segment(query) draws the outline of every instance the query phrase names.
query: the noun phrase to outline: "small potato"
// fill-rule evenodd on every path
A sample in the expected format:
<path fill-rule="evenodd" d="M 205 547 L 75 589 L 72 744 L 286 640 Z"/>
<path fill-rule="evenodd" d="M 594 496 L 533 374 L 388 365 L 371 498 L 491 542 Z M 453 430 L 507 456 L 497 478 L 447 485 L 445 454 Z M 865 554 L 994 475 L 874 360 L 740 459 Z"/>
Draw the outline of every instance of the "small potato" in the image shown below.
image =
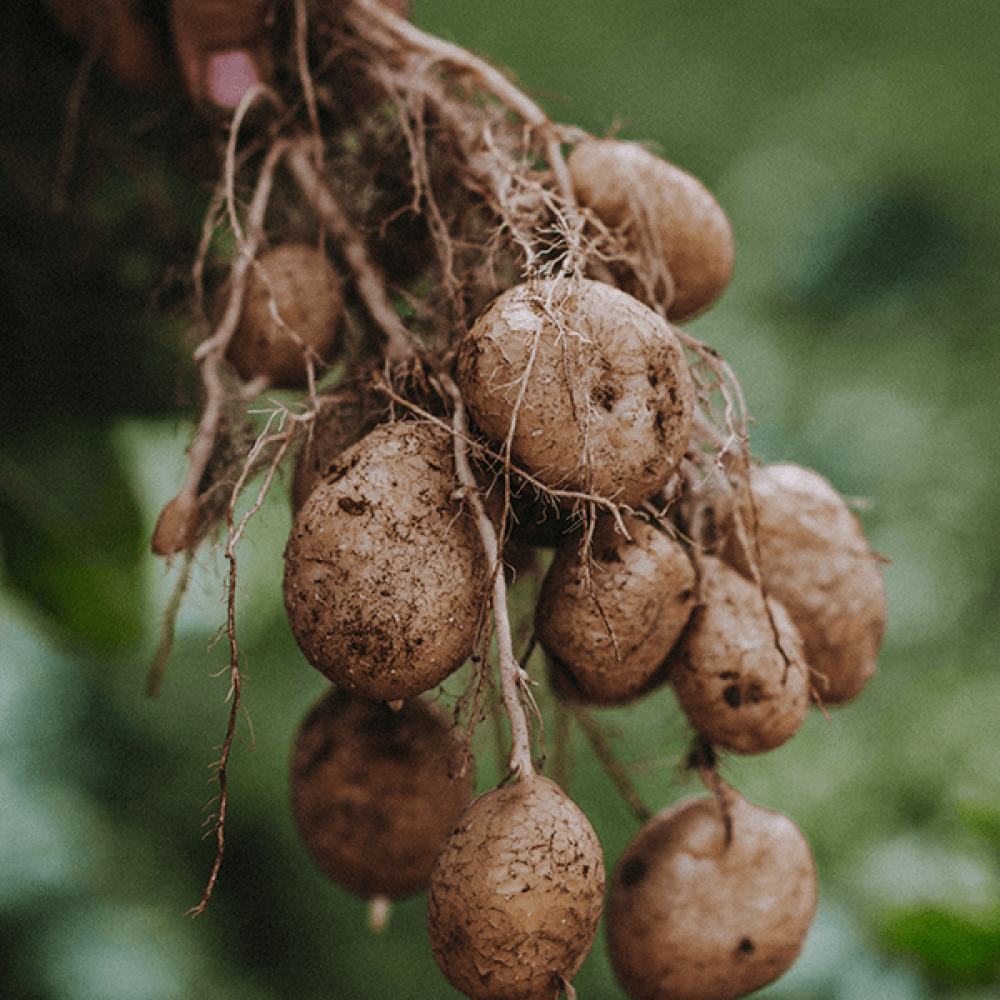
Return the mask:
<path fill-rule="evenodd" d="M 776 748 L 796 734 L 806 716 L 809 703 L 808 669 L 804 659 L 801 640 L 784 607 L 769 597 L 766 607 L 759 588 L 716 557 L 702 557 L 698 603 L 682 639 L 669 658 L 669 679 L 680 705 L 695 729 L 713 743 L 742 754 L 759 754 Z"/>
<path fill-rule="evenodd" d="M 250 269 L 239 320 L 227 350 L 227 357 L 244 380 L 265 377 L 270 387 L 281 389 L 299 389 L 308 386 L 307 356 L 312 356 L 319 373 L 335 352 L 344 313 L 344 302 L 340 279 L 326 254 L 307 244 L 283 244 L 263 252 Z M 228 304 L 229 284 L 220 289 L 215 305 L 215 322 L 219 323 Z"/>
<path fill-rule="evenodd" d="M 735 254 L 733 235 L 727 216 L 709 191 L 694 177 L 635 143 L 612 140 L 587 139 L 575 146 L 567 162 L 577 199 L 592 210 L 606 226 L 621 233 L 628 250 L 644 259 L 650 277 L 655 279 L 657 264 L 662 264 L 670 280 L 665 286 L 648 289 L 632 269 L 626 266 L 615 269 L 622 287 L 646 302 L 651 290 L 655 299 L 648 304 L 662 304 L 670 321 L 679 322 L 705 310 L 719 297 L 731 278 Z"/>
<path fill-rule="evenodd" d="M 696 573 L 683 547 L 669 535 L 635 516 L 622 518 L 629 537 L 620 532 L 613 515 L 603 515 L 596 520 L 588 559 L 583 549 L 584 536 L 576 536 L 558 551 L 543 581 L 535 613 L 535 634 L 548 655 L 558 660 L 585 702 L 607 705 L 626 703 L 646 693 L 658 670 L 679 637 L 691 613 L 696 593 Z"/>
<path fill-rule="evenodd" d="M 536 775 L 484 792 L 469 805 L 440 850 L 432 873 L 428 898 L 428 927 L 433 955 L 449 983 L 474 1000 L 554 1000 L 580 968 L 594 941 L 603 907 L 605 880 L 603 853 L 597 837 L 586 816 L 552 780 Z"/>
<path fill-rule="evenodd" d="M 784 605 L 800 633 L 817 692 L 824 705 L 839 705 L 855 698 L 877 670 L 877 656 L 885 629 L 887 609 L 882 569 L 865 538 L 860 522 L 829 482 L 817 472 L 790 463 L 751 468 L 752 507 L 744 489 L 739 509 L 745 529 L 741 536 L 732 525 L 723 557 L 748 577 L 751 573 L 751 559 L 759 551 L 760 571 L 768 593 Z M 748 551 L 742 539 L 751 540 L 756 523 L 756 548 Z"/>
<path fill-rule="evenodd" d="M 467 405 L 479 428 L 500 446 L 511 436 L 513 460 L 549 488 L 589 493 L 635 507 L 661 489 L 675 473 L 690 441 L 695 400 L 691 374 L 675 331 L 655 313 L 622 291 L 593 280 L 561 278 L 523 283 L 500 295 L 475 323 L 461 344 L 455 375 Z"/>
<path fill-rule="evenodd" d="M 611 965 L 618 982 L 635 1000 L 734 1000 L 771 983 L 787 971 L 799 956 L 814 916 L 817 897 L 816 871 L 809 846 L 798 827 L 786 816 L 754 805 L 732 790 L 726 790 L 726 814 L 716 797 L 697 796 L 681 801 L 646 823 L 624 852 L 612 876 L 607 905 L 606 934 Z"/>
<path fill-rule="evenodd" d="M 434 423 L 414 421 L 379 426 L 342 455 L 324 482 L 313 490 L 296 517 L 285 551 L 284 600 L 292 631 L 306 659 L 336 684 L 369 698 L 390 701 L 409 698 L 432 688 L 454 672 L 472 653 L 488 584 L 489 567 L 473 518 L 457 495 L 452 434 Z"/>
<path fill-rule="evenodd" d="M 471 769 L 465 766 L 462 736 L 442 710 L 422 699 L 411 699 L 397 710 L 332 687 L 311 707 L 294 739 L 290 773 L 291 811 L 300 840 L 317 867 L 337 885 L 363 898 L 403 899 L 426 890 L 436 853 L 471 798 Z"/>

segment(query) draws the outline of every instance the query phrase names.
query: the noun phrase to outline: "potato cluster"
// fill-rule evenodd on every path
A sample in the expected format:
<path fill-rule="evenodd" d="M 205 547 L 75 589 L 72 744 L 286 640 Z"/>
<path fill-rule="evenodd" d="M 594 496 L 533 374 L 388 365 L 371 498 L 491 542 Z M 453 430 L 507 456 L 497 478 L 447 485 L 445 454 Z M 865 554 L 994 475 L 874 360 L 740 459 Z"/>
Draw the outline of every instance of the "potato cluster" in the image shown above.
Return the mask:
<path fill-rule="evenodd" d="M 234 575 L 238 492 L 260 471 L 267 492 L 289 455 L 293 522 L 284 553 L 283 599 L 291 631 L 306 661 L 331 684 L 294 735 L 290 764 L 291 817 L 306 854 L 332 883 L 378 904 L 427 892 L 428 945 L 446 979 L 473 1000 L 552 1000 L 566 992 L 593 945 L 607 895 L 607 948 L 616 979 L 635 1000 L 730 1000 L 780 977 L 800 952 L 816 906 L 816 875 L 808 845 L 791 819 L 748 802 L 717 773 L 722 754 L 762 755 L 789 743 L 815 708 L 849 704 L 872 678 L 887 616 L 881 568 L 853 511 L 820 474 L 791 464 L 761 465 L 749 454 L 740 386 L 719 354 L 678 325 L 716 303 L 734 273 L 734 236 L 723 208 L 698 180 L 641 145 L 560 128 L 490 66 L 420 33 L 373 1 L 318 5 L 309 48 L 275 52 L 277 115 L 246 149 L 227 148 L 224 198 L 235 220 L 250 177 L 255 184 L 229 272 L 216 276 L 210 332 L 194 356 L 203 367 L 206 405 L 183 488 L 163 513 L 152 547 L 164 557 L 188 553 L 215 530 L 224 530 Z M 693 746 L 689 761 L 711 793 L 678 802 L 645 821 L 606 883 L 604 854 L 593 826 L 565 789 L 540 773 L 547 713 L 588 722 L 591 712 L 658 696 L 685 721 Z M 476 725 L 494 712 L 511 748 L 484 790 L 473 785 Z M 244 442 L 260 393 L 273 409 L 257 438 Z"/>
<path fill-rule="evenodd" d="M 545 563 L 532 622 L 555 703 L 569 707 L 624 705 L 669 686 L 702 748 L 758 756 L 785 744 L 803 725 L 810 705 L 840 704 L 856 697 L 872 674 L 885 616 L 880 570 L 854 515 L 822 476 L 792 465 L 758 466 L 741 453 L 723 455 L 728 475 L 712 493 L 696 479 L 698 376 L 672 318 L 702 310 L 717 296 L 732 267 L 728 228 L 721 210 L 699 184 L 636 146 L 594 141 L 579 145 L 569 161 L 582 201 L 638 248 L 636 206 L 641 203 L 670 237 L 661 266 L 670 274 L 669 306 L 590 277 L 567 275 L 515 283 L 484 309 L 455 347 L 454 386 L 469 417 L 473 483 L 458 472 L 455 429 L 431 412 L 409 418 L 372 417 L 361 389 L 347 387 L 323 410 L 298 458 L 293 483 L 294 524 L 286 547 L 284 593 L 291 628 L 307 660 L 335 685 L 303 721 L 292 756 L 292 807 L 299 836 L 318 868 L 341 887 L 364 897 L 396 899 L 427 889 L 429 945 L 447 980 L 473 1000 L 527 1000 L 558 996 L 578 971 L 593 942 L 604 903 L 604 859 L 587 818 L 559 786 L 538 774 L 522 775 L 473 799 L 457 731 L 426 697 L 479 650 L 494 572 L 480 517 L 501 545 L 539 550 Z M 608 897 L 608 950 L 616 978 L 636 1000 L 727 1000 L 780 977 L 798 956 L 815 911 L 815 871 L 807 843 L 790 819 L 750 803 L 719 780 L 715 795 L 684 800 L 647 821 L 616 866 Z"/>
<path fill-rule="evenodd" d="M 285 553 L 285 601 L 293 632 L 308 661 L 337 685 L 304 721 L 292 760 L 292 803 L 299 835 L 320 870 L 354 894 L 396 898 L 427 889 L 429 944 L 447 980 L 473 1000 L 528 1000 L 559 995 L 579 969 L 595 936 L 604 901 L 604 859 L 594 829 L 562 789 L 541 775 L 520 775 L 468 802 L 469 782 L 452 756 L 461 745 L 424 696 L 464 665 L 479 647 L 493 572 L 478 516 L 502 542 L 506 530 L 534 539 L 548 564 L 539 586 L 533 624 L 555 702 L 566 707 L 624 705 L 669 686 L 701 748 L 758 756 L 785 744 L 803 726 L 810 704 L 840 704 L 856 696 L 872 674 L 885 615 L 879 567 L 847 505 L 820 475 L 794 466 L 758 466 L 737 455 L 723 489 L 701 493 L 685 467 L 695 443 L 695 380 L 675 327 L 633 296 L 592 279 L 568 277 L 517 284 L 487 307 L 457 347 L 455 381 L 481 454 L 471 488 L 458 473 L 454 431 L 431 417 L 378 422 L 354 440 L 343 420 L 358 400 L 344 399 L 300 453 L 295 479 L 295 520 Z M 816 876 L 809 847 L 791 819 L 749 803 L 719 781 L 712 796 L 684 800 L 645 824 L 616 867 L 608 895 L 608 950 L 616 978 L 636 1000 L 729 1000 L 781 976 L 800 952 L 816 906 Z M 535 503 L 517 502 L 527 482 Z M 547 517 L 556 530 L 537 530 Z"/>

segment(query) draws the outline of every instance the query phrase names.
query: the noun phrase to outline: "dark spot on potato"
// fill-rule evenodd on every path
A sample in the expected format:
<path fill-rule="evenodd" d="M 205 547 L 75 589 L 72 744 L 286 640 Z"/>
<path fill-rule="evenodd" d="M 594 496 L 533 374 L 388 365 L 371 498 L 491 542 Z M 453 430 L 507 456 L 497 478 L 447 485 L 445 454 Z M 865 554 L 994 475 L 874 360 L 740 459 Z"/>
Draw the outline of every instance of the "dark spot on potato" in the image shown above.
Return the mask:
<path fill-rule="evenodd" d="M 723 698 L 728 705 L 733 708 L 739 708 L 742 702 L 741 692 L 739 687 L 734 684 L 724 689 L 722 694 Z"/>
<path fill-rule="evenodd" d="M 620 873 L 620 880 L 622 885 L 626 887 L 631 887 L 636 885 L 643 880 L 647 872 L 647 866 L 644 860 L 637 858 L 626 860 L 622 867 Z"/>
<path fill-rule="evenodd" d="M 349 497 L 342 497 L 338 499 L 338 505 L 340 509 L 351 515 L 359 515 L 364 513 L 367 508 L 367 503 L 361 499 L 360 501 Z"/>
<path fill-rule="evenodd" d="M 591 401 L 606 411 L 611 412 L 615 403 L 620 399 L 621 395 L 620 388 L 612 382 L 606 381 L 602 381 L 595 385 L 590 392 Z"/>
<path fill-rule="evenodd" d="M 742 954 L 746 955 L 753 954 L 756 950 L 754 942 L 749 937 L 743 937 L 739 943 L 736 950 L 737 954 Z"/>

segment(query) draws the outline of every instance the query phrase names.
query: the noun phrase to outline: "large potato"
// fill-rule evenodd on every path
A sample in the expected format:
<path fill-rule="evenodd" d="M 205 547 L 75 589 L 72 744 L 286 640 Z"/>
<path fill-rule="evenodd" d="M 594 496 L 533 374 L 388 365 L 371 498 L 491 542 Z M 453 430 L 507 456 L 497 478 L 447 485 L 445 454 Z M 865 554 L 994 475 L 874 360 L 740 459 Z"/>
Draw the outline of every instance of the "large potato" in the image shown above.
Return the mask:
<path fill-rule="evenodd" d="M 662 488 L 676 471 L 690 440 L 695 401 L 690 371 L 675 331 L 659 316 L 627 294 L 600 282 L 562 278 L 523 283 L 500 295 L 478 319 L 461 344 L 456 374 L 464 398 L 478 426 L 499 446 L 511 437 L 513 460 L 549 488 L 590 493 L 635 507 Z"/>
<path fill-rule="evenodd" d="M 854 699 L 877 670 L 877 656 L 885 629 L 887 610 L 882 569 L 865 538 L 860 522 L 829 482 L 821 474 L 794 464 L 777 464 L 752 468 L 749 479 L 754 505 L 744 489 L 739 508 L 745 530 L 741 536 L 732 525 L 724 557 L 748 576 L 759 552 L 759 568 L 768 593 L 784 605 L 801 635 L 816 690 L 824 704 L 837 705 Z"/>
<path fill-rule="evenodd" d="M 604 900 L 605 874 L 602 848 L 586 816 L 553 781 L 537 775 L 483 793 L 470 804 L 445 842 L 434 865 L 428 894 L 428 924 L 431 947 L 440 968 L 453 986 L 475 1000 L 554 1000 L 580 968 L 596 935 Z"/>
<path fill-rule="evenodd" d="M 766 605 L 759 588 L 717 558 L 706 556 L 700 562 L 701 575 L 698 602 L 682 639 L 669 658 L 669 680 L 681 706 L 694 728 L 714 743 L 743 754 L 758 754 L 777 748 L 797 732 L 806 716 L 809 703 L 809 678 L 800 638 L 784 607 L 770 597 Z"/>
<path fill-rule="evenodd" d="M 576 536 L 558 551 L 544 579 L 535 612 L 535 634 L 548 655 L 560 662 L 584 701 L 599 704 L 621 704 L 644 694 L 688 621 L 696 594 L 696 575 L 683 546 L 667 533 L 634 516 L 622 518 L 628 537 L 619 530 L 613 515 L 598 517 L 588 553 L 584 548 L 585 535 Z"/>
<path fill-rule="evenodd" d="M 575 146 L 567 161 L 577 200 L 590 208 L 611 229 L 620 232 L 627 247 L 653 275 L 652 265 L 661 261 L 671 280 L 667 288 L 654 288 L 655 303 L 666 305 L 666 315 L 676 323 L 706 309 L 722 293 L 732 275 L 735 253 L 733 236 L 729 220 L 711 193 L 694 177 L 635 143 L 609 139 L 588 139 Z M 614 268 L 624 288 L 643 299 L 648 291 L 632 269 L 626 266 Z"/>
<path fill-rule="evenodd" d="M 646 823 L 624 852 L 612 876 L 607 905 L 606 935 L 611 966 L 620 984 L 635 1000 L 734 1000 L 779 978 L 797 959 L 814 916 L 817 894 L 816 871 L 809 846 L 797 826 L 786 816 L 754 805 L 730 789 L 726 794 L 727 815 L 715 797 L 697 796 L 678 802 Z"/>
<path fill-rule="evenodd" d="M 475 523 L 457 495 L 451 433 L 430 422 L 401 422 L 379 427 L 342 454 L 324 481 L 311 492 L 295 519 L 285 553 L 284 600 L 292 630 L 307 660 L 336 684 L 375 700 L 407 699 L 436 685 L 460 666 L 472 653 L 488 584 L 489 569 Z"/>

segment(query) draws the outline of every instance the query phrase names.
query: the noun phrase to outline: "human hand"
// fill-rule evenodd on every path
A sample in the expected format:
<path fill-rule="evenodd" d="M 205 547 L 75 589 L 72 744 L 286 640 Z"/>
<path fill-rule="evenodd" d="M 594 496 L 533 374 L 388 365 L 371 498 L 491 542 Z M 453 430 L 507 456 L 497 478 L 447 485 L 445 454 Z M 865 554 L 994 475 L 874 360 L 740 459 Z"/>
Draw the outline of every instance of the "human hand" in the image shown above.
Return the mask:
<path fill-rule="evenodd" d="M 233 110 L 250 87 L 271 82 L 274 71 L 272 32 L 275 4 L 270 0 L 175 0 L 170 4 L 168 26 L 157 25 L 147 16 L 139 0 L 43 0 L 56 22 L 66 33 L 86 44 L 100 44 L 102 60 L 113 76 L 126 86 L 152 93 L 169 93 L 183 88 L 197 105 Z M 409 14 L 410 0 L 382 0 L 387 6 L 403 17 Z"/>

